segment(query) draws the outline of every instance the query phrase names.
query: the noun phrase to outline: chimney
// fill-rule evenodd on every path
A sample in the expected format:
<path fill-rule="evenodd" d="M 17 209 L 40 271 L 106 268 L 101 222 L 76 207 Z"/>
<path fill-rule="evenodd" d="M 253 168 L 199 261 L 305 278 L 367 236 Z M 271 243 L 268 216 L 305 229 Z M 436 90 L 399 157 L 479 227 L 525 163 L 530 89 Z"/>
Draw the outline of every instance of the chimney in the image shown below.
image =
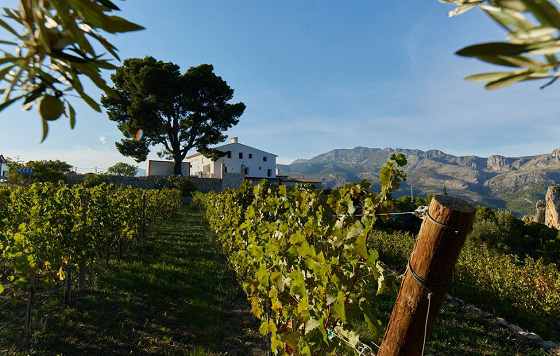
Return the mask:
<path fill-rule="evenodd" d="M 237 136 L 233 137 L 231 137 L 230 140 L 230 144 L 238 143 L 238 141 L 239 141 Z"/>

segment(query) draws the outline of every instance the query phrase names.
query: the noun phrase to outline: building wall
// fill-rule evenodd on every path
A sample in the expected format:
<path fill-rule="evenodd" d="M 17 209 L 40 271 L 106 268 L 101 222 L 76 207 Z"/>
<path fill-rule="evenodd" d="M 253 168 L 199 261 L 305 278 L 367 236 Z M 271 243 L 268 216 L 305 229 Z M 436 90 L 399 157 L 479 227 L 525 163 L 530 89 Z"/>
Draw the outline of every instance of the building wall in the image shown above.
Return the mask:
<path fill-rule="evenodd" d="M 221 173 L 220 167 L 217 163 L 208 158 L 202 155 L 198 155 L 194 157 L 187 160 L 191 167 L 190 172 L 190 176 L 205 177 L 211 177 L 220 178 L 221 176 L 220 171 Z"/>
<path fill-rule="evenodd" d="M 222 165 L 225 173 L 241 174 L 246 176 L 262 178 L 276 178 L 276 156 L 272 154 L 238 143 L 233 143 L 216 148 L 224 152 L 231 152 L 228 156 L 224 156 L 213 162 L 208 158 L 198 155 L 186 160 L 191 164 L 191 175 L 196 176 L 208 176 L 209 173 L 212 177 L 222 178 Z"/>
<path fill-rule="evenodd" d="M 6 163 L 0 163 L 0 177 L 5 177 L 7 178 L 8 171 L 8 167 Z"/>
<path fill-rule="evenodd" d="M 148 167 L 147 176 L 169 176 L 174 175 L 174 162 L 170 161 L 166 161 L 148 160 Z M 188 162 L 183 162 L 182 167 L 182 176 L 190 176 L 190 171 Z"/>

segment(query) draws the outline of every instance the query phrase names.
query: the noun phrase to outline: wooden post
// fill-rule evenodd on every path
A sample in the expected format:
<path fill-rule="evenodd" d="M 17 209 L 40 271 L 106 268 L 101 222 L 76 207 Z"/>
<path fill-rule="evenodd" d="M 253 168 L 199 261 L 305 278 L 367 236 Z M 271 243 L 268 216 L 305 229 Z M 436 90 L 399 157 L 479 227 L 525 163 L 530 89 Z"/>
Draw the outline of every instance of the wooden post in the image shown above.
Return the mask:
<path fill-rule="evenodd" d="M 30 344 L 31 334 L 32 312 L 32 309 L 34 301 L 35 287 L 35 275 L 31 279 L 30 285 L 28 289 L 28 295 L 26 308 L 25 319 L 25 343 L 27 347 Z"/>
<path fill-rule="evenodd" d="M 466 237 L 471 230 L 474 218 L 474 208 L 464 200 L 450 196 L 435 196 L 432 200 L 423 222 L 413 251 L 394 306 L 392 312 L 378 356 L 408 355 L 406 356 L 422 355 L 426 339 L 430 335 L 432 324 L 436 317 L 443 301 L 452 277 L 453 270 Z"/>
<path fill-rule="evenodd" d="M 65 271 L 66 271 L 66 275 L 64 291 L 64 303 L 66 306 L 70 306 L 72 302 L 72 294 L 71 296 L 72 290 L 71 292 L 72 286 L 72 275 L 71 273 L 72 271 L 70 267 L 66 266 Z"/>
<path fill-rule="evenodd" d="M 141 231 L 141 241 L 145 240 L 145 233 L 146 227 L 145 229 L 146 219 L 146 194 L 144 190 L 142 193 L 142 214 L 141 218 L 142 222 Z"/>

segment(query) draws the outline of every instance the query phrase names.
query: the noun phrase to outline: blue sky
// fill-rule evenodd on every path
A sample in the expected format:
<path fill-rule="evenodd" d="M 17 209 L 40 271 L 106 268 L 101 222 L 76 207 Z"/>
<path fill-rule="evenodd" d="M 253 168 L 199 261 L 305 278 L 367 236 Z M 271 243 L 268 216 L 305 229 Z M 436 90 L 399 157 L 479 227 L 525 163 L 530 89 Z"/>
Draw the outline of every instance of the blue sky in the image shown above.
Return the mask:
<path fill-rule="evenodd" d="M 479 11 L 451 19 L 447 17 L 448 7 L 435 0 L 379 1 L 307 1 L 299 0 L 278 2 L 250 0 L 207 1 L 167 0 L 130 0 L 117 3 L 126 17 L 147 27 L 145 31 L 111 37 L 123 58 L 151 55 L 159 59 L 178 63 L 184 71 L 190 66 L 208 62 L 235 90 L 235 100 L 244 102 L 248 107 L 239 124 L 228 133 L 240 137 L 241 142 L 278 154 L 280 162 L 311 157 L 335 148 L 350 148 L 358 146 L 439 149 L 455 154 L 487 155 L 496 153 L 516 156 L 549 152 L 560 145 L 560 124 L 557 105 L 557 86 L 541 92 L 535 82 L 495 92 L 487 92 L 480 85 L 463 81 L 464 75 L 494 69 L 478 62 L 454 56 L 454 51 L 466 45 L 482 41 L 503 39 L 504 34 Z M 83 171 L 103 169 L 120 160 L 126 161 L 113 146 L 120 136 L 113 123 L 84 105 L 78 104 L 78 125 L 73 131 L 65 120 L 54 123 L 46 143 L 40 144 L 40 124 L 37 111 L 25 112 L 18 106 L 0 113 L 0 153 L 25 160 L 63 158 Z M 14 4 L 13 0 L 2 0 L 0 5 Z"/>

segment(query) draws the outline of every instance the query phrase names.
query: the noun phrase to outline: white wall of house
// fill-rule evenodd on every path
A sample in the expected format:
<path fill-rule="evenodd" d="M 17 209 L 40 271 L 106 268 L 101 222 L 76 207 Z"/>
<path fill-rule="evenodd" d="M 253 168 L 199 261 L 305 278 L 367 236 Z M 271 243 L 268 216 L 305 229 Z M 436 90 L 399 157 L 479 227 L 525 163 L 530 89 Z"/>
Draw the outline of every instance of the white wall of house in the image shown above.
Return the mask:
<path fill-rule="evenodd" d="M 220 176 L 220 168 L 218 164 L 210 159 L 200 154 L 187 159 L 187 161 L 190 165 L 190 176 L 208 177 L 212 177 L 212 178 Z"/>
<path fill-rule="evenodd" d="M 147 176 L 170 176 L 174 175 L 174 161 L 169 161 L 149 160 L 148 163 Z M 189 166 L 188 162 L 182 162 L 182 176 L 189 176 L 190 174 Z"/>
<path fill-rule="evenodd" d="M 7 178 L 8 170 L 8 166 L 6 161 L 3 156 L 0 155 L 0 178 Z"/>
<path fill-rule="evenodd" d="M 7 164 L 4 163 L 0 163 L 0 177 L 7 177 L 8 172 L 8 168 Z"/>
<path fill-rule="evenodd" d="M 250 177 L 267 178 L 265 177 L 275 178 L 277 169 L 276 160 L 276 155 L 239 143 L 235 136 L 228 144 L 214 148 L 228 154 L 214 161 L 199 154 L 188 157 L 187 160 L 191 165 L 191 175 L 196 176 L 222 178 L 222 172 L 227 173 L 235 173 Z"/>

